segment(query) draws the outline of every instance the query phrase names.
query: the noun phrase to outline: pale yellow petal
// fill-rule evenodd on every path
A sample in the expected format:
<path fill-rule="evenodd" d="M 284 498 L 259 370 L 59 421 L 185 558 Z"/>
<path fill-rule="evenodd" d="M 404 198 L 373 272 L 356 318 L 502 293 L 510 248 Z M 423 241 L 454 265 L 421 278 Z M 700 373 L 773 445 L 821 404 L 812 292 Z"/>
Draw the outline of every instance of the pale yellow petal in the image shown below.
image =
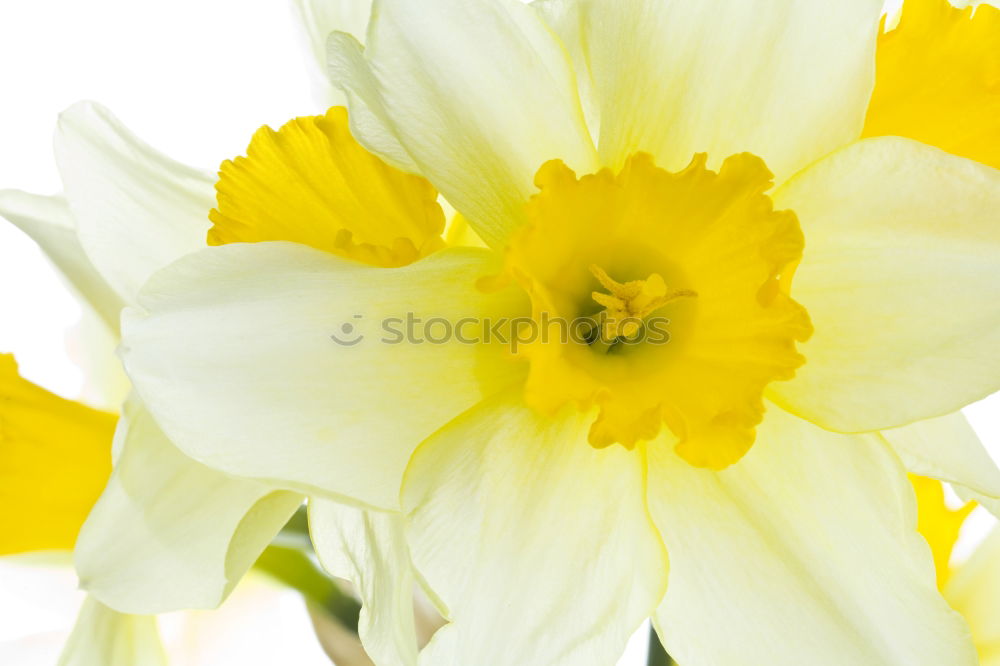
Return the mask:
<path fill-rule="evenodd" d="M 205 234 L 209 226 L 208 212 L 214 204 L 213 174 L 178 163 L 152 148 L 129 131 L 106 109 L 91 102 L 81 102 L 61 113 L 55 139 L 56 159 L 68 203 L 76 222 L 80 243 L 96 269 L 123 301 L 132 302 L 138 290 L 150 274 L 179 257 L 204 246 Z"/>
<path fill-rule="evenodd" d="M 399 138 L 382 99 L 378 81 L 370 72 L 370 67 L 365 56 L 365 50 L 357 36 L 335 31 L 327 38 L 328 77 L 343 95 L 350 110 L 350 123 L 352 134 L 367 148 L 394 166 L 410 173 L 419 173 L 421 169 Z"/>
<path fill-rule="evenodd" d="M 662 167 L 673 171 L 686 165 L 694 153 L 707 151 L 713 167 L 731 154 L 748 151 L 762 157 L 781 182 L 801 167 L 859 137 L 874 78 L 874 54 L 881 0 L 851 0 L 834 3 L 783 0 L 760 3 L 741 0 L 694 2 L 580 0 L 563 4 L 562 13 L 549 8 L 547 14 L 571 13 L 554 23 L 570 49 L 584 49 L 573 61 L 586 63 L 599 115 L 600 132 L 599 149 L 602 163 L 617 167 L 636 151 L 651 152 Z"/>
<path fill-rule="evenodd" d="M 977 501 L 996 515 L 1000 516 L 1000 470 L 964 416 L 957 412 L 943 417 L 916 422 L 907 426 L 881 431 L 881 435 L 898 453 L 910 472 L 949 483 L 963 499 Z"/>
<path fill-rule="evenodd" d="M 884 429 L 946 414 L 1000 389 L 1000 239 L 1000 171 L 907 139 L 886 137 L 861 141 L 811 166 L 773 194 L 776 206 L 795 210 L 805 235 L 806 246 L 791 294 L 809 310 L 816 332 L 802 350 L 807 360 L 793 380 L 770 386 L 781 405 L 825 427 L 850 432 Z"/>
<path fill-rule="evenodd" d="M 103 603 L 123 612 L 150 614 L 188 608 L 214 608 L 221 603 L 304 499 L 293 493 L 275 490 L 256 482 L 228 477 L 186 457 L 171 444 L 138 400 L 128 402 L 120 427 L 122 449 L 106 489 L 88 517 L 76 546 L 75 558 L 81 586 Z"/>
<path fill-rule="evenodd" d="M 76 624 L 59 659 L 58 666 L 167 666 L 167 657 L 160 638 L 155 617 L 122 614 L 103 605 L 92 597 L 88 597 L 80 611 Z"/>
<path fill-rule="evenodd" d="M 316 552 L 325 569 L 331 574 L 351 581 L 362 602 L 358 631 L 366 652 L 377 665 L 415 666 L 418 643 L 414 612 L 414 596 L 415 582 L 404 532 L 404 519 L 402 514 L 359 509 L 327 500 L 317 499 L 309 502 L 309 529 Z"/>
<path fill-rule="evenodd" d="M 122 355 L 129 374 L 154 415 L 177 446 L 201 462 L 233 474 L 265 480 L 318 495 L 390 509 L 398 508 L 399 487 L 405 466 L 416 444 L 463 410 L 523 377 L 523 367 L 511 359 L 505 344 L 468 344 L 475 327 L 463 328 L 465 343 L 456 334 L 444 341 L 443 330 L 464 318 L 482 322 L 525 313 L 524 295 L 513 287 L 486 295 L 476 286 L 479 279 L 499 273 L 499 258 L 483 249 L 465 248 L 446 249 L 408 266 L 392 269 L 368 267 L 298 244 L 270 242 L 248 244 L 238 243 L 205 250 L 168 267 L 149 282 L 140 299 L 143 309 L 125 317 Z M 443 343 L 431 343 L 425 332 L 430 333 Z M 434 317 L 439 326 L 424 327 Z"/>
<path fill-rule="evenodd" d="M 761 424 L 756 444 L 742 460 L 722 472 L 696 469 L 672 453 L 668 442 L 650 443 L 650 509 L 670 554 L 671 572 L 665 600 L 654 619 L 669 653 L 684 666 L 713 666 L 748 663 L 796 666 L 840 666 L 847 664 L 902 666 L 975 665 L 975 652 L 962 619 L 950 609 L 937 591 L 930 551 L 918 533 L 914 492 L 897 457 L 874 437 L 840 435 L 825 431 L 771 406 Z"/>
<path fill-rule="evenodd" d="M 517 392 L 475 407 L 426 441 L 417 451 L 405 477 L 404 504 L 408 514 L 408 534 L 416 568 L 447 609 L 451 623 L 440 630 L 421 654 L 421 664 L 489 664 L 493 666 L 606 666 L 621 656 L 628 638 L 658 604 L 666 584 L 668 560 L 645 507 L 644 455 L 618 446 L 597 450 L 587 443 L 587 432 L 594 415 L 579 413 L 571 407 L 555 418 L 545 417 L 522 405 Z"/>
<path fill-rule="evenodd" d="M 589 62 L 589 43 L 592 36 L 590 32 L 592 27 L 588 20 L 590 12 L 594 10 L 593 4 L 576 0 L 534 0 L 531 4 L 543 17 L 550 28 L 556 33 L 570 57 L 576 78 L 576 82 L 583 112 L 591 135 L 595 139 L 600 136 L 600 100 L 596 97 L 595 87 Z"/>
<path fill-rule="evenodd" d="M 970 558 L 957 569 L 944 590 L 945 597 L 952 606 L 962 614 L 970 626 L 979 654 L 981 666 L 997 666 L 1000 662 L 1000 580 L 1000 529 L 994 527 L 987 539 L 978 547 Z"/>
<path fill-rule="evenodd" d="M 332 32 L 341 31 L 352 35 L 363 41 L 373 0 L 295 0 L 296 14 L 307 39 L 310 58 L 310 71 L 319 101 L 325 107 L 344 104 L 347 100 L 343 93 L 332 84 L 327 75 L 327 39 Z"/>

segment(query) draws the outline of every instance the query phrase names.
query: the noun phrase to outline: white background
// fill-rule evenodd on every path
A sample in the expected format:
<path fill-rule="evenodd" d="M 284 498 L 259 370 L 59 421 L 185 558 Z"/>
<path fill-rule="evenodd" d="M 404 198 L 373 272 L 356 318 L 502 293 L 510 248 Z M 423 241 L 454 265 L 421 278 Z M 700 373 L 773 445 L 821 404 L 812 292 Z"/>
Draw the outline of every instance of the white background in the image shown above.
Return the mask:
<path fill-rule="evenodd" d="M 1 0 L 0 5 L 0 188 L 18 188 L 40 193 L 55 193 L 60 186 L 52 158 L 51 139 L 58 112 L 82 98 L 106 104 L 133 131 L 182 162 L 213 169 L 224 159 L 242 153 L 253 131 L 262 124 L 277 126 L 294 116 L 321 112 L 314 93 L 315 72 L 304 34 L 300 33 L 289 0 L 174 0 L 168 3 L 145 0 Z M 0 352 L 15 352 L 25 376 L 69 398 L 78 395 L 83 376 L 67 355 L 67 334 L 81 315 L 78 306 L 33 243 L 0 219 Z M 202 642 L 180 634 L 188 619 L 174 620 L 173 641 L 188 641 L 188 655 L 174 660 L 174 665 L 280 663 L 323 664 L 307 630 L 305 614 L 295 599 L 260 584 L 252 584 L 221 621 L 200 615 Z M 10 640 L 22 636 L 17 646 L 50 656 L 34 663 L 49 664 L 80 597 L 72 592 L 73 578 L 65 565 L 24 567 L 0 562 L 0 663 L 30 664 L 25 655 L 13 661 Z M 993 451 L 1000 449 L 1000 398 L 995 396 L 966 410 L 976 429 Z M 964 533 L 959 555 L 964 557 L 993 522 L 979 509 Z M 634 639 L 622 664 L 641 664 L 645 655 L 645 633 Z M 239 653 L 222 659 L 204 633 L 213 633 Z M 270 651 L 249 637 L 271 638 L 282 652 Z M 189 656 L 193 648 L 200 646 L 201 657 Z M 249 608 L 263 609 L 251 618 Z"/>

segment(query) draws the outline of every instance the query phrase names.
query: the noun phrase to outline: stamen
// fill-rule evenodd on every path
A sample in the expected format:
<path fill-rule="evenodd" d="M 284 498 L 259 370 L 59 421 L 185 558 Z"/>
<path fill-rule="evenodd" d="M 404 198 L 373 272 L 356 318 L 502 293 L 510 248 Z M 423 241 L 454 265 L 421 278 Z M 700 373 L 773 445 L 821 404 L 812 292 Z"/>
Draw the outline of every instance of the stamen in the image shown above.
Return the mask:
<path fill-rule="evenodd" d="M 657 273 L 653 273 L 646 279 L 619 283 L 612 278 L 599 266 L 592 264 L 588 268 L 599 282 L 609 293 L 592 292 L 593 300 L 606 308 L 596 316 L 596 327 L 600 333 L 591 345 L 606 352 L 613 344 L 621 339 L 633 340 L 640 334 L 644 320 L 655 311 L 680 298 L 698 296 L 695 291 L 688 289 L 668 289 L 662 277 Z"/>

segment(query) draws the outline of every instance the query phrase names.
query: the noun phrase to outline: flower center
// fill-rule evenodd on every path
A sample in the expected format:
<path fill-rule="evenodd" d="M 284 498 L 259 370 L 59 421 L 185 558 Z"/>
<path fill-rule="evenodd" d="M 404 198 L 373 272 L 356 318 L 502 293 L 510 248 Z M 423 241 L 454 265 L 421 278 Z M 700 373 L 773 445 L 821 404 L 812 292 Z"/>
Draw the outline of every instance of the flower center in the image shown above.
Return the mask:
<path fill-rule="evenodd" d="M 668 289 L 664 280 L 658 273 L 652 273 L 646 280 L 635 280 L 623 283 L 618 282 L 609 276 L 606 271 L 595 264 L 591 264 L 589 270 L 608 293 L 594 291 L 591 295 L 594 301 L 606 308 L 598 314 L 594 334 L 594 344 L 605 343 L 601 346 L 605 351 L 618 341 L 632 342 L 639 336 L 645 320 L 656 311 L 671 302 L 680 298 L 697 296 L 696 292 L 688 289 Z"/>
<path fill-rule="evenodd" d="M 533 317 L 543 334 L 518 350 L 531 364 L 525 390 L 526 403 L 549 414 L 569 403 L 597 412 L 588 437 L 595 448 L 618 443 L 629 448 L 660 436 L 666 425 L 680 455 L 693 464 L 719 469 L 737 461 L 751 446 L 764 409 L 763 392 L 769 382 L 789 378 L 804 361 L 795 345 L 812 333 L 807 312 L 788 295 L 793 268 L 801 257 L 803 239 L 796 217 L 789 211 L 774 211 L 766 192 L 772 177 L 760 159 L 744 153 L 727 159 L 718 173 L 705 169 L 705 157 L 699 154 L 685 170 L 674 174 L 657 168 L 647 154 L 632 156 L 618 174 L 607 169 L 579 178 L 558 160 L 542 166 L 535 179 L 540 191 L 527 203 L 527 223 L 514 234 L 507 251 L 507 271 L 531 297 Z M 583 335 L 572 335 L 576 323 Z"/>

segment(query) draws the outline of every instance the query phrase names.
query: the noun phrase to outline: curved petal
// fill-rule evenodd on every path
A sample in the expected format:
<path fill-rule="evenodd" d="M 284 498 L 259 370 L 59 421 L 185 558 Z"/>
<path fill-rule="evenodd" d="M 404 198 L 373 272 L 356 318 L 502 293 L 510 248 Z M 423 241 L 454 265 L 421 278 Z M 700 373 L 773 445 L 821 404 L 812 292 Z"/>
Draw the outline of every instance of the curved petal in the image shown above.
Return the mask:
<path fill-rule="evenodd" d="M 451 623 L 440 630 L 421 654 L 421 664 L 463 664 L 577 666 L 612 664 L 622 653 L 629 637 L 658 604 L 666 585 L 667 555 L 645 507 L 645 460 L 642 451 L 616 446 L 598 450 L 587 444 L 587 432 L 595 414 L 582 414 L 571 407 L 553 420 L 523 406 L 516 393 L 478 405 L 427 440 L 416 452 L 407 473 L 403 496 L 408 516 L 408 533 L 415 565 L 449 611 Z"/>
<path fill-rule="evenodd" d="M 499 273 L 498 258 L 488 251 L 466 248 L 445 250 L 408 266 L 392 270 L 363 266 L 308 247 L 284 242 L 224 245 L 194 254 L 154 276 L 139 299 L 146 312 L 126 312 L 122 354 L 127 369 L 144 400 L 172 440 L 189 455 L 217 469 L 347 501 L 395 510 L 404 467 L 417 444 L 441 425 L 482 398 L 523 377 L 523 368 L 512 360 L 502 344 L 465 344 L 454 336 L 439 344 L 428 341 L 432 318 L 454 322 L 464 317 L 480 321 L 528 311 L 523 295 L 513 288 L 485 295 L 475 286 L 478 278 Z"/>
<path fill-rule="evenodd" d="M 55 140 L 56 161 L 83 248 L 98 271 L 124 301 L 133 302 L 139 289 L 152 272 L 179 257 L 204 246 L 209 223 L 208 212 L 215 205 L 214 175 L 173 161 L 144 143 L 131 133 L 106 109 L 93 103 L 81 102 L 61 113 Z"/>
<path fill-rule="evenodd" d="M 873 664 L 907 666 L 941 664 L 975 664 L 975 653 L 965 625 L 938 594 L 930 551 L 916 530 L 916 506 L 913 490 L 898 459 L 874 437 L 832 434 L 772 407 L 760 427 L 756 444 L 742 460 L 721 473 L 693 468 L 663 446 L 650 446 L 650 509 L 671 556 L 671 577 L 665 600 L 653 619 L 669 653 L 685 666 L 741 663 L 752 653 L 755 663 L 801 665 Z"/>
<path fill-rule="evenodd" d="M 988 538 L 980 545 L 969 559 L 957 569 L 944 590 L 944 596 L 953 607 L 960 612 L 969 624 L 979 652 L 980 666 L 1000 666 L 1000 569 L 1000 528 L 994 527 Z"/>
<path fill-rule="evenodd" d="M 806 237 L 806 250 L 794 279 L 793 296 L 809 310 L 816 333 L 801 350 L 808 360 L 793 380 L 772 385 L 773 396 L 783 406 L 825 428 L 850 432 L 884 429 L 947 414 L 1000 388 L 1000 229 L 1000 172 L 907 139 L 889 137 L 863 140 L 813 165 L 774 193 L 775 206 L 795 210 Z"/>
<path fill-rule="evenodd" d="M 417 663 L 417 636 L 414 615 L 414 579 L 404 532 L 404 520 L 401 514 L 364 510 L 320 498 L 309 502 L 309 527 L 312 540 L 321 563 L 331 575 L 352 581 L 362 602 L 358 632 L 366 651 L 375 663 L 411 666 Z"/>
<path fill-rule="evenodd" d="M 12 355 L 0 354 L 0 555 L 52 549 L 72 550 L 81 526 L 111 473 L 111 445 L 117 417 L 59 397 L 21 378 Z"/>
<path fill-rule="evenodd" d="M 588 23 L 588 16 L 593 7 L 588 3 L 577 0 L 533 0 L 530 4 L 540 13 L 548 25 L 559 38 L 570 57 L 573 66 L 582 107 L 590 134 L 595 139 L 600 136 L 600 104 L 595 92 L 591 69 L 588 61 L 589 53 L 590 27 Z"/>
<path fill-rule="evenodd" d="M 780 182 L 804 165 L 859 137 L 874 80 L 874 51 L 882 0 L 850 0 L 833 4 L 785 0 L 763 3 L 728 0 L 709 2 L 671 2 L 652 0 L 618 3 L 595 0 L 579 0 L 571 10 L 579 13 L 565 42 L 587 49 L 573 58 L 587 63 L 600 116 L 599 152 L 603 164 L 619 167 L 637 150 L 652 153 L 661 167 L 675 171 L 688 163 L 694 153 L 707 152 L 714 165 L 734 153 L 748 151 L 763 157 Z M 550 15 L 567 2 L 555 2 L 545 12 Z M 557 22 L 561 33 L 567 34 L 566 23 Z"/>
<path fill-rule="evenodd" d="M 80 298 L 94 309 L 112 332 L 117 335 L 119 328 L 119 314 L 124 304 L 93 266 L 81 246 L 75 230 L 75 224 L 64 197 L 37 195 L 15 190 L 2 190 L 0 194 L 0 214 L 20 229 L 37 243 L 60 272 Z"/>
<path fill-rule="evenodd" d="M 325 108 L 336 105 L 342 105 L 347 101 L 342 92 L 333 86 L 327 75 L 327 39 L 332 32 L 339 31 L 350 34 L 360 39 L 364 37 L 373 0 L 295 0 L 296 12 L 308 41 L 309 50 L 312 57 L 311 68 L 320 99 Z"/>
<path fill-rule="evenodd" d="M 88 596 L 81 609 L 76 624 L 65 646 L 58 662 L 59 666 L 167 666 L 167 657 L 160 638 L 155 617 L 120 614 Z"/>
<path fill-rule="evenodd" d="M 391 165 L 411 173 L 420 173 L 420 168 L 398 137 L 383 100 L 378 81 L 370 71 L 370 65 L 365 56 L 365 49 L 355 36 L 340 32 L 333 32 L 329 37 L 327 43 L 329 79 L 341 90 L 348 104 L 351 134 L 369 150 L 382 158 Z"/>
<path fill-rule="evenodd" d="M 533 8 L 517 0 L 425 0 L 417 4 L 406 0 L 383 0 L 375 3 L 365 49 L 347 35 L 335 34 L 330 41 L 330 78 L 351 93 L 352 130 L 363 145 L 402 167 L 398 154 L 385 152 L 385 134 L 393 136 L 409 158 L 490 245 L 501 245 L 509 231 L 523 220 L 521 206 L 534 191 L 533 178 L 541 164 L 557 157 L 581 173 L 595 170 L 596 154 L 583 117 L 572 68 L 564 49 Z M 365 108 L 355 108 L 359 99 Z"/>
<path fill-rule="evenodd" d="M 957 412 L 946 416 L 914 423 L 910 425 L 882 431 L 881 434 L 899 455 L 910 472 L 950 483 L 963 499 L 975 500 L 1000 518 L 1000 470 L 964 416 Z"/>
<path fill-rule="evenodd" d="M 275 490 L 255 482 L 228 477 L 189 459 L 172 446 L 139 401 L 129 401 L 118 429 L 123 430 L 123 446 L 108 485 L 84 524 L 74 553 L 81 586 L 103 603 L 121 612 L 151 614 L 187 608 L 214 608 L 220 604 L 302 502 L 301 495 Z"/>

